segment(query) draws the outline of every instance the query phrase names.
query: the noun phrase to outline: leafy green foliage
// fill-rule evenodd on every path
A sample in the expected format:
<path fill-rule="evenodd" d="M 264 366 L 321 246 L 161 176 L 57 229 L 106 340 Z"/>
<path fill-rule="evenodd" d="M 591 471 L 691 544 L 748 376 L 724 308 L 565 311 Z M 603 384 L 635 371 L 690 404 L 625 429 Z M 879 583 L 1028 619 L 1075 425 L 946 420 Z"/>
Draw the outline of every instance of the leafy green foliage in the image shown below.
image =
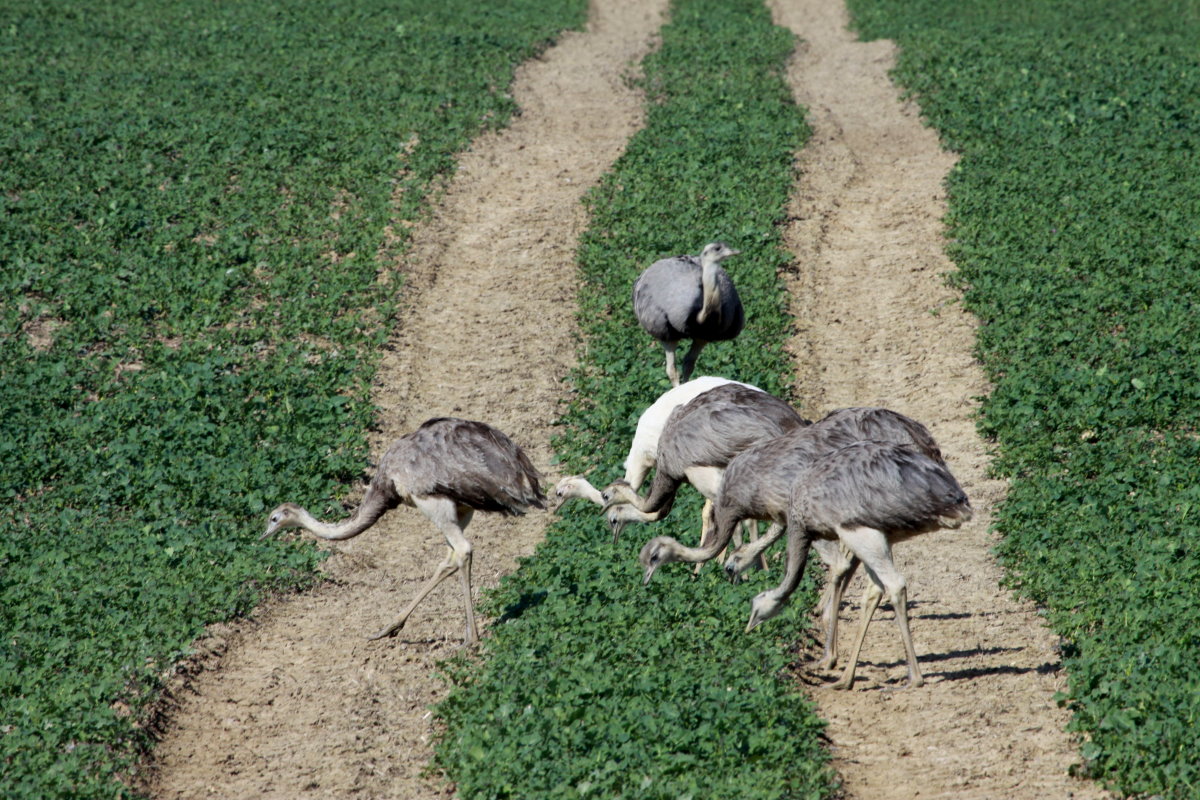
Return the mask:
<path fill-rule="evenodd" d="M 806 700 L 780 676 L 791 658 L 782 645 L 804 635 L 805 612 L 816 599 L 810 583 L 783 616 L 749 635 L 743 633 L 751 596 L 778 582 L 778 572 L 754 575 L 740 587 L 727 585 L 712 564 L 695 580 L 686 565 L 665 566 L 645 588 L 636 554 L 649 535 L 670 535 L 694 543 L 700 503 L 687 487 L 669 518 L 651 528 L 629 527 L 615 547 L 595 506 L 568 506 L 537 551 L 488 598 L 498 618 L 481 663 L 451 665 L 454 692 L 437 709 L 449 728 L 436 755 L 463 797 L 616 798 L 785 798 L 831 796 L 831 778 L 819 740 L 821 725 Z M 636 325 L 629 295 L 635 278 L 654 258 L 698 251 L 709 241 L 723 239 L 744 253 L 726 263 L 748 310 L 746 331 L 734 342 L 711 345 L 702 356 L 698 372 L 732 376 L 783 393 L 788 361 L 781 348 L 790 328 L 777 272 L 787 261 L 777 229 L 794 176 L 791 158 L 808 133 L 780 75 L 793 43 L 788 33 L 771 25 L 766 9 L 751 0 L 677 0 L 659 52 L 646 59 L 644 84 L 652 100 L 646 125 L 590 200 L 593 221 L 578 255 L 585 282 L 578 297 L 584 342 L 572 403 L 556 446 L 567 471 L 603 466 L 591 478 L 601 484 L 618 477 L 639 415 L 668 386 L 660 347 Z"/>
<path fill-rule="evenodd" d="M 1200 464 L 1196 433 L 1200 420 L 1200 177 L 1200 7 L 1190 2 L 979 2 L 852 0 L 857 25 L 868 35 L 896 37 L 903 48 L 897 76 L 918 97 L 929 120 L 963 157 L 950 182 L 952 249 L 969 306 L 983 321 L 978 348 L 995 387 L 985 406 L 980 428 L 1001 444 L 996 469 L 1014 481 L 997 523 L 1005 537 L 1000 549 L 1016 587 L 1045 606 L 1055 628 L 1065 639 L 1074 729 L 1088 734 L 1082 753 L 1088 771 L 1127 792 L 1183 798 L 1200 794 L 1200 684 L 1194 667 L 1200 660 L 1200 529 L 1194 516 Z"/>
<path fill-rule="evenodd" d="M 126 770 L 147 738 L 136 724 L 165 666 L 182 655 L 206 622 L 243 612 L 267 589 L 293 587 L 309 581 L 317 551 L 253 543 L 264 508 L 286 498 L 340 515 L 336 497 L 361 476 L 373 410 L 367 393 L 378 346 L 385 338 L 397 281 L 388 266 L 400 245 L 385 230 L 393 218 L 416 219 L 430 182 L 480 128 L 505 121 L 513 102 L 502 91 L 517 64 L 564 27 L 581 24 L 585 5 L 577 0 L 510 0 L 492 3 L 341 0 L 266 4 L 76 0 L 49 4 L 3 2 L 0 52 L 0 358 L 0 643 L 0 782 L 7 798 L 104 797 L 129 794 L 112 776 Z"/>

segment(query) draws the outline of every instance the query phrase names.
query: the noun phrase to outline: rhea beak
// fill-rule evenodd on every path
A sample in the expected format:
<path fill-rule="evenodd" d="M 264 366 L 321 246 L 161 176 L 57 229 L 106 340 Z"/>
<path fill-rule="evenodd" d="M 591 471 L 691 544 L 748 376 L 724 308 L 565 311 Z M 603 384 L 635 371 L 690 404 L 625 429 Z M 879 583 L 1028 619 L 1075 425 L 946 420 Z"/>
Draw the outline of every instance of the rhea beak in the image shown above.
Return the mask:
<path fill-rule="evenodd" d="M 647 566 L 646 565 L 643 582 L 643 586 L 648 585 L 657 567 L 656 563 L 651 565 Z"/>
<path fill-rule="evenodd" d="M 764 621 L 764 620 L 758 617 L 757 611 L 753 611 L 744 632 L 748 633 Z"/>
<path fill-rule="evenodd" d="M 626 524 L 625 520 L 618 518 L 610 518 L 608 522 L 613 535 L 612 542 L 614 544 L 618 543 L 619 537 Z"/>
<path fill-rule="evenodd" d="M 271 536 L 272 534 L 276 532 L 276 528 L 270 524 L 266 530 L 258 539 L 260 541 L 264 540 Z"/>

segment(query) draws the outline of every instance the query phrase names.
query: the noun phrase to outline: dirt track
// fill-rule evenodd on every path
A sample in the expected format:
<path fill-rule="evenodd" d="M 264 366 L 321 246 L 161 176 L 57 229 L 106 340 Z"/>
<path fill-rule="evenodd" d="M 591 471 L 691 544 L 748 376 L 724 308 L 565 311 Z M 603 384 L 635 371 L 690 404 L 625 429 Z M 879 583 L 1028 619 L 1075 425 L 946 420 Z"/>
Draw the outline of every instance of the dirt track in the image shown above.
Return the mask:
<path fill-rule="evenodd" d="M 972 356 L 973 326 L 940 278 L 951 266 L 941 253 L 942 180 L 954 162 L 885 77 L 894 55 L 888 43 L 859 44 L 845 31 L 842 5 L 824 0 L 774 0 L 776 19 L 805 40 L 788 75 L 799 101 L 810 109 L 815 136 L 803 153 L 787 236 L 797 258 L 793 308 L 801 334 L 793 343 L 804 410 L 810 417 L 840 405 L 886 404 L 928 423 L 979 512 L 969 528 L 919 538 L 898 548 L 896 561 L 909 577 L 914 637 L 928 684 L 916 691 L 891 691 L 903 673 L 902 653 L 889 611 L 880 613 L 867 639 L 857 692 L 812 691 L 826 717 L 848 798 L 1052 798 L 1104 796 L 1094 787 L 1065 776 L 1076 754 L 1051 697 L 1062 682 L 1053 640 L 1032 608 L 1011 601 L 990 556 L 989 510 L 1004 488 L 985 478 L 986 450 L 973 431 L 971 398 L 987 389 Z M 375 395 L 384 415 L 374 452 L 430 415 L 449 414 L 488 420 L 525 445 L 544 472 L 550 460 L 549 433 L 573 353 L 574 242 L 586 223 L 578 198 L 616 158 L 639 124 L 641 102 L 622 77 L 648 51 L 666 1 L 596 0 L 588 33 L 570 35 L 520 72 L 514 91 L 523 111 L 510 128 L 474 143 L 405 260 L 407 310 L 386 358 Z M 220 628 L 203 645 L 209 665 L 179 691 L 170 729 L 157 751 L 149 792 L 158 798 L 433 797 L 447 794 L 436 778 L 422 777 L 431 731 L 426 707 L 444 693 L 433 667 L 462 641 L 462 608 L 452 580 L 428 599 L 398 638 L 382 644 L 363 640 L 416 592 L 442 555 L 442 538 L 418 513 L 403 509 L 337 551 L 326 566 L 332 582 L 268 608 L 235 629 Z M 478 515 L 468 532 L 476 547 L 476 587 L 492 584 L 539 541 L 547 517 L 535 513 L 518 523 Z M 848 633 L 858 610 L 852 601 L 844 611 Z"/>
<path fill-rule="evenodd" d="M 835 407 L 861 404 L 890 406 L 923 421 L 931 428 L 978 513 L 964 529 L 921 536 L 896 548 L 896 563 L 908 578 L 913 636 L 927 683 L 920 691 L 890 691 L 904 675 L 903 653 L 890 610 L 877 616 L 862 655 L 869 666 L 858 683 L 885 688 L 851 692 L 814 691 L 823 717 L 829 720 L 836 765 L 852 798 L 1052 798 L 1105 796 L 1093 785 L 1069 778 L 1066 769 L 1079 758 L 1064 728 L 1069 716 L 1051 698 L 1064 685 L 1054 638 L 1030 604 L 1017 603 L 999 585 L 1002 574 L 991 556 L 990 509 L 1003 495 L 1003 485 L 986 477 L 987 453 L 973 426 L 974 398 L 987 392 L 984 376 L 972 356 L 975 324 L 941 276 L 954 268 L 942 252 L 943 180 L 955 163 L 887 78 L 895 55 L 891 42 L 859 43 L 847 29 L 843 6 L 823 0 L 772 0 L 776 20 L 804 40 L 788 73 L 797 102 L 808 108 L 814 136 L 799 158 L 801 177 L 793 196 L 787 240 L 797 259 L 797 278 L 791 287 L 799 333 L 791 348 L 796 357 L 803 409 L 814 416 Z M 849 634 L 857 624 L 857 602 L 843 610 L 843 629 Z M 861 595 L 861 577 L 847 596 Z"/>
<path fill-rule="evenodd" d="M 522 444 L 542 471 L 549 472 L 551 427 L 564 397 L 562 382 L 574 359 L 575 242 L 587 223 L 579 200 L 618 156 L 642 122 L 642 98 L 629 89 L 625 78 L 649 50 L 661 22 L 666 0 L 598 2 L 586 33 L 564 35 L 556 46 L 520 70 L 513 90 L 522 112 L 507 129 L 474 142 L 429 220 L 420 226 L 403 267 L 407 307 L 378 377 L 375 398 L 383 411 L 374 453 L 430 416 L 449 415 L 486 420 Z M 213 665 L 180 691 L 170 730 L 157 749 L 150 793 L 159 798 L 437 797 L 447 793 L 438 780 L 421 776 L 430 754 L 429 706 L 445 694 L 434 665 L 461 646 L 464 614 L 456 580 L 447 581 L 426 600 L 396 639 L 370 643 L 363 638 L 395 615 L 432 573 L 445 552 L 444 538 L 419 512 L 401 508 L 360 537 L 341 544 L 326 566 L 333 582 L 262 611 L 254 619 L 203 644 Z M 515 521 L 480 513 L 466 532 L 475 546 L 475 587 L 493 585 L 541 540 L 548 516 L 537 512 Z"/>

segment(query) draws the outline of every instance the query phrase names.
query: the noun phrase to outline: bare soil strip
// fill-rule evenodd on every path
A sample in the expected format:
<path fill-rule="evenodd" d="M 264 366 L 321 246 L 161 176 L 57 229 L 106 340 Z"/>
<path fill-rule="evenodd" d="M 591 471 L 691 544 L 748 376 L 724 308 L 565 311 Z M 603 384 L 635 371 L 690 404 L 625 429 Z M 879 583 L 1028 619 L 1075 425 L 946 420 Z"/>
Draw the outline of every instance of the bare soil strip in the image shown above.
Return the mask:
<path fill-rule="evenodd" d="M 420 225 L 405 264 L 407 309 L 378 378 L 376 397 L 383 413 L 373 452 L 432 416 L 448 415 L 487 420 L 521 443 L 544 472 L 551 459 L 549 435 L 564 396 L 563 380 L 574 359 L 574 247 L 587 222 L 579 200 L 616 158 L 642 122 L 642 100 L 625 79 L 649 50 L 665 13 L 666 0 L 614 0 L 594 5 L 587 33 L 566 35 L 539 59 L 522 67 L 513 90 L 522 112 L 503 132 L 485 135 L 460 159 L 459 169 L 429 220 Z M 429 597 L 396 639 L 370 643 L 363 638 L 392 618 L 427 579 L 444 554 L 444 539 L 418 512 L 400 508 L 361 537 L 339 545 L 326 566 L 332 582 L 263 610 L 247 623 L 219 630 L 201 646 L 210 665 L 176 692 L 176 706 L 155 756 L 148 792 L 159 798 L 436 797 L 451 792 L 441 781 L 420 774 L 431 756 L 429 706 L 445 694 L 434 665 L 460 647 L 465 621 L 457 581 L 449 580 Z M 475 587 L 492 585 L 542 538 L 548 515 L 536 512 L 516 522 L 480 513 L 466 533 L 475 544 Z"/>
<path fill-rule="evenodd" d="M 1004 493 L 1004 484 L 986 477 L 988 454 L 973 425 L 974 399 L 988 389 L 973 355 L 974 324 L 942 277 L 954 267 L 943 253 L 944 178 L 956 162 L 887 77 L 896 52 L 891 42 L 859 43 L 848 29 L 843 3 L 824 0 L 772 0 L 776 21 L 804 39 L 788 74 L 797 101 L 809 109 L 814 136 L 800 156 L 801 178 L 793 197 L 787 240 L 797 257 L 793 310 L 800 332 L 793 343 L 804 410 L 813 416 L 846 405 L 885 405 L 929 424 L 978 513 L 965 529 L 929 534 L 898 546 L 895 560 L 908 579 L 913 637 L 927 682 L 923 689 L 894 691 L 905 679 L 903 652 L 890 610 L 878 614 L 863 651 L 864 665 L 854 691 L 811 690 L 829 727 L 835 761 L 849 798 L 983 798 L 1008 800 L 1107 796 L 1094 785 L 1068 777 L 1067 769 L 1078 760 L 1075 743 L 1063 730 L 1069 716 L 1051 698 L 1064 684 L 1055 638 L 1030 604 L 1017 602 L 1000 586 L 1001 572 L 991 555 L 990 510 Z M 843 658 L 857 623 L 857 602 L 843 610 Z M 856 600 L 864 586 L 860 577 L 847 596 Z"/>

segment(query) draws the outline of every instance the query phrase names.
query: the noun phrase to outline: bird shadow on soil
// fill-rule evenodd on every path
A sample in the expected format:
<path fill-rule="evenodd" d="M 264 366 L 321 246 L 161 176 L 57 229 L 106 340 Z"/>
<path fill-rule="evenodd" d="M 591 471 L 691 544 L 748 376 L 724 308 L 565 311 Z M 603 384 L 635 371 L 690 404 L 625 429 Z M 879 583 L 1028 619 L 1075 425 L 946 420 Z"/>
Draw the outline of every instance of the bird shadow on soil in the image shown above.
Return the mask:
<path fill-rule="evenodd" d="M 1036 666 L 1023 666 L 1012 664 L 1002 664 L 935 671 L 922 671 L 926 678 L 937 678 L 943 681 L 960 681 L 1000 675 L 1055 674 L 1061 670 L 1061 664 L 1046 662 Z M 1005 654 L 1022 652 L 1025 648 L 1009 647 L 995 647 L 948 651 L 943 653 L 929 653 L 918 656 L 918 661 L 923 665 L 939 662 L 947 662 Z M 859 662 L 860 667 L 867 667 L 885 672 L 905 665 L 905 660 L 873 661 L 864 659 Z"/>
<path fill-rule="evenodd" d="M 923 672 L 926 679 L 934 678 L 940 681 L 952 681 L 971 680 L 999 675 L 1024 675 L 1034 673 L 1041 675 L 1051 675 L 1061 671 L 1062 664 L 1046 662 L 1034 667 L 1022 667 L 1017 664 L 997 664 L 987 667 L 969 667 L 962 669 L 945 669 L 938 672 Z M 918 656 L 917 660 L 923 664 L 1004 654 L 1004 652 L 1020 652 L 1025 648 L 977 648 L 970 650 L 953 650 Z M 830 673 L 810 672 L 800 668 L 798 676 L 805 684 L 817 687 L 826 686 L 840 675 L 837 669 Z M 867 668 L 886 674 L 905 665 L 903 658 L 892 661 L 870 661 L 865 659 L 858 662 L 859 669 Z M 880 681 L 880 688 L 889 686 L 889 681 Z M 859 681 L 866 679 L 866 675 L 860 676 Z"/>
<path fill-rule="evenodd" d="M 507 605 L 495 622 L 499 624 L 518 619 L 528 610 L 542 604 L 548 596 L 548 591 L 541 590 L 535 592 L 522 594 L 515 603 Z"/>
<path fill-rule="evenodd" d="M 947 681 L 969 680 L 983 677 L 1004 675 L 1043 674 L 1057 674 L 1061 669 L 1061 664 L 1048 662 L 1032 667 L 1024 667 L 1013 665 L 999 665 L 987 667 L 979 667 L 948 671 L 927 673 L 927 677 L 937 677 Z"/>

